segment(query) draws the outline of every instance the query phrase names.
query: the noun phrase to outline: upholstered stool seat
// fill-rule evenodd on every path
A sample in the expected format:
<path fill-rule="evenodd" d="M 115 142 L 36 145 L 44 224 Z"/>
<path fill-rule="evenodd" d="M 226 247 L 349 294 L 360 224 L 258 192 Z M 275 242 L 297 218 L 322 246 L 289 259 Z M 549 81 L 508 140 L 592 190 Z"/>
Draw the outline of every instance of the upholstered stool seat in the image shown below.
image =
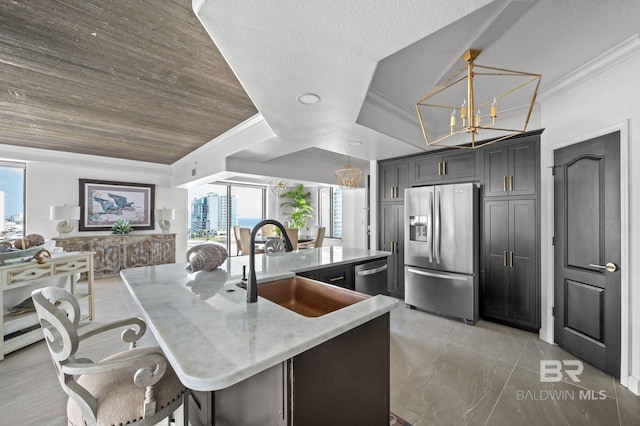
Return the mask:
<path fill-rule="evenodd" d="M 97 399 L 99 406 L 97 413 L 97 425 L 139 424 L 143 419 L 143 414 L 141 408 L 144 404 L 145 393 L 140 390 L 131 379 L 139 367 L 135 366 L 109 372 L 83 375 L 76 381 Z M 161 411 L 169 409 L 169 413 L 173 412 L 181 403 L 185 389 L 169 364 L 165 373 L 155 387 L 156 410 Z M 136 348 L 107 357 L 99 362 L 102 363 L 130 359 L 138 355 L 144 355 L 154 353 L 162 353 L 158 346 Z M 69 398 L 67 406 L 68 424 L 72 426 L 84 426 L 81 409 L 73 399 Z M 147 363 L 151 367 L 151 363 Z"/>

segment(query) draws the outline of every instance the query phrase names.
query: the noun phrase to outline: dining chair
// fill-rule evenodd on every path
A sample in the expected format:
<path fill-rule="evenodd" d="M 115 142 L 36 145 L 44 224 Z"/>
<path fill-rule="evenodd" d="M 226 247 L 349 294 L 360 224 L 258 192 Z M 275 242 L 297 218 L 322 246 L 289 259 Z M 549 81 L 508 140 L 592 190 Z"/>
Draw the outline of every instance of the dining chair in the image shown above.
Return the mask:
<path fill-rule="evenodd" d="M 241 255 L 242 251 L 242 240 L 239 226 L 233 226 L 233 231 L 235 239 L 236 245 L 236 254 L 237 256 Z"/>
<path fill-rule="evenodd" d="M 293 246 L 293 249 L 296 250 L 298 249 L 298 236 L 299 230 L 295 228 L 286 228 L 286 231 L 289 238 Z"/>
<path fill-rule="evenodd" d="M 262 226 L 260 232 L 262 236 L 267 237 L 273 236 L 275 233 L 276 226 L 271 224 L 267 224 L 267 225 Z"/>
<path fill-rule="evenodd" d="M 325 234 L 326 227 L 325 227 L 320 226 L 316 227 L 316 234 L 314 240 L 307 242 L 303 243 L 299 243 L 299 248 L 315 248 L 322 247 Z"/>
<path fill-rule="evenodd" d="M 67 407 L 68 424 L 72 426 L 112 425 L 117 424 L 153 425 L 167 418 L 172 421 L 174 412 L 183 402 L 186 391 L 158 346 L 136 348 L 136 343 L 146 332 L 146 324 L 139 318 L 130 318 L 89 328 L 81 333 L 78 329 L 80 310 L 78 302 L 71 293 L 59 287 L 46 287 L 32 291 L 32 297 L 47 346 L 54 364 L 60 385 L 69 396 Z M 121 335 L 122 342 L 129 344 L 129 349 L 95 362 L 90 359 L 76 357 L 80 344 L 87 339 L 106 331 L 129 326 Z M 188 424 L 188 411 L 184 409 L 184 425 Z"/>

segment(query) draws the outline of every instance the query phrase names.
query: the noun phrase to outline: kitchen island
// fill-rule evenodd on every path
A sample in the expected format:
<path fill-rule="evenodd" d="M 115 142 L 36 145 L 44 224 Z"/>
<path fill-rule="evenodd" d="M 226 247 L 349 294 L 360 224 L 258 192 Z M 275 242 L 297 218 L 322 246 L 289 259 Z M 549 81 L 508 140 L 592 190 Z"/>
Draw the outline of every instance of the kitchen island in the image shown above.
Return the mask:
<path fill-rule="evenodd" d="M 323 408 L 323 387 L 339 396 L 341 389 L 363 388 L 360 395 L 349 395 L 348 407 L 356 411 L 374 383 L 376 397 L 386 397 L 386 409 L 388 414 L 389 372 L 389 311 L 400 303 L 395 299 L 379 295 L 316 318 L 305 317 L 260 297 L 257 303 L 246 304 L 246 291 L 236 285 L 241 282 L 244 265 L 248 265 L 248 256 L 229 257 L 217 270 L 190 274 L 185 271 L 186 262 L 125 270 L 120 274 L 143 312 L 146 322 L 183 384 L 190 389 L 211 394 L 210 411 L 204 414 L 203 424 L 225 424 L 255 416 L 253 421 L 264 423 L 265 419 L 260 417 L 262 409 L 275 411 L 275 418 L 267 420 L 268 424 L 300 423 L 305 414 L 299 409 L 312 406 L 329 415 Z M 386 257 L 389 252 L 332 247 L 323 247 L 284 253 L 259 254 L 255 258 L 258 283 L 294 277 L 299 272 L 343 264 L 363 262 Z M 343 420 L 344 408 L 336 410 L 334 420 Z M 316 399 L 306 388 L 317 388 L 321 392 Z M 200 412 L 203 394 L 195 393 Z M 316 370 L 305 368 L 310 362 L 315 364 Z M 280 386 L 279 392 L 273 392 L 272 385 Z M 336 383 L 344 373 L 345 383 Z M 314 373 L 318 381 L 310 387 Z M 266 401 L 273 395 L 278 397 L 273 401 Z"/>

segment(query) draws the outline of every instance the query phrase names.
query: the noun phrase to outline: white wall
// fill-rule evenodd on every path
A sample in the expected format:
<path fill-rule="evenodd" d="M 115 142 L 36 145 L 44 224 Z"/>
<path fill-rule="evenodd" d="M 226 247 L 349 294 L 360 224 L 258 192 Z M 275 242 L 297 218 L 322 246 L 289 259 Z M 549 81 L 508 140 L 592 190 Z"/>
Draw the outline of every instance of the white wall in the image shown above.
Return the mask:
<path fill-rule="evenodd" d="M 541 230 L 542 252 L 541 264 L 542 304 L 542 321 L 541 338 L 553 342 L 553 319 L 550 312 L 553 301 L 553 248 L 550 243 L 553 232 L 553 181 L 548 167 L 553 164 L 553 150 L 574 143 L 619 130 L 621 134 L 622 243 L 622 263 L 620 267 L 622 278 L 622 357 L 621 382 L 638 395 L 640 391 L 640 267 L 640 226 L 637 220 L 640 216 L 640 163 L 640 87 L 637 83 L 637 71 L 640 67 L 640 43 L 636 37 L 609 54 L 599 58 L 576 72 L 572 79 L 568 78 L 564 89 L 542 98 L 542 127 L 546 128 L 541 137 Z"/>
<path fill-rule="evenodd" d="M 79 205 L 79 179 L 84 178 L 102 180 L 155 184 L 155 209 L 166 207 L 176 209 L 176 220 L 172 222 L 171 232 L 176 234 L 176 261 L 185 261 L 187 246 L 186 234 L 187 222 L 187 190 L 171 188 L 171 166 L 166 166 L 126 160 L 120 160 L 91 156 L 1 145 L 0 150 L 3 159 L 26 162 L 26 180 L 27 188 L 25 202 L 26 206 L 25 217 L 26 225 L 25 232 L 41 234 L 47 239 L 59 236 L 56 230 L 57 221 L 51 221 L 49 217 L 49 208 L 53 205 Z M 71 236 L 108 235 L 110 231 L 79 232 L 77 225 Z M 137 233 L 161 233 L 156 221 L 154 230 L 142 231 L 133 231 Z"/>
<path fill-rule="evenodd" d="M 366 196 L 364 187 L 359 189 L 347 190 L 342 191 L 343 233 L 342 241 L 344 247 L 349 247 L 365 249 L 367 245 L 366 224 Z"/>

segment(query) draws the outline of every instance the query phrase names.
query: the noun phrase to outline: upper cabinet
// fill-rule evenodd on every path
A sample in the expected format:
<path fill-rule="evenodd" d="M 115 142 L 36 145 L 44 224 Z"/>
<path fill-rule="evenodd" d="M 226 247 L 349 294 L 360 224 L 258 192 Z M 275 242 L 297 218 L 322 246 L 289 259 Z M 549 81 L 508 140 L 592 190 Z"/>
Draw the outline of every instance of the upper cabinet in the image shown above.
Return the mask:
<path fill-rule="evenodd" d="M 444 183 L 441 181 L 468 180 L 476 179 L 477 171 L 476 151 L 465 151 L 463 152 L 448 153 L 439 155 L 435 154 L 427 155 L 416 158 L 413 165 L 414 175 L 413 183 L 418 185 L 429 183 Z"/>
<path fill-rule="evenodd" d="M 379 197 L 381 202 L 403 202 L 404 198 L 404 189 L 409 187 L 410 162 L 407 160 L 405 161 L 381 164 L 379 171 L 380 182 L 379 183 L 380 193 Z"/>
<path fill-rule="evenodd" d="M 511 143 L 507 145 L 498 144 L 484 149 L 484 160 L 485 164 L 484 171 L 484 196 L 536 195 L 536 169 L 538 165 L 535 140 L 525 140 Z"/>

